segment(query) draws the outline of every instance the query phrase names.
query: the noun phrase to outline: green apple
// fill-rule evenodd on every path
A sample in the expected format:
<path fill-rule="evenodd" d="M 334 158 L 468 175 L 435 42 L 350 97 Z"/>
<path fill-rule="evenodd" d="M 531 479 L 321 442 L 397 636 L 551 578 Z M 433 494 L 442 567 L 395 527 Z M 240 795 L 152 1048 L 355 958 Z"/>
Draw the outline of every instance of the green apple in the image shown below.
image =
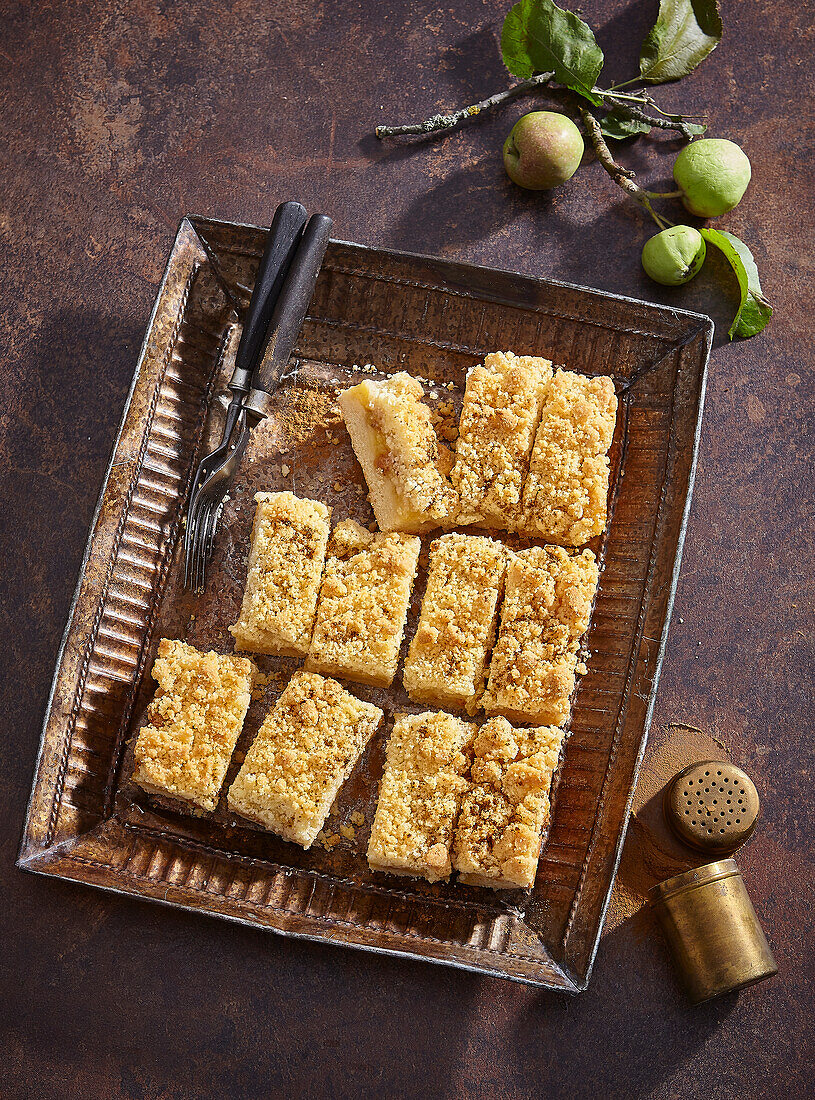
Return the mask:
<path fill-rule="evenodd" d="M 706 251 L 705 241 L 697 230 L 689 226 L 677 225 L 666 229 L 649 239 L 642 250 L 642 265 L 647 274 L 656 281 L 664 285 L 673 286 L 684 284 L 696 275 L 704 262 Z"/>
<path fill-rule="evenodd" d="M 548 111 L 535 111 L 522 116 L 514 125 L 503 147 L 503 159 L 508 176 L 519 186 L 533 190 L 547 190 L 561 185 L 571 178 L 579 166 L 584 150 L 583 138 L 576 125 L 566 115 Z"/>
<path fill-rule="evenodd" d="M 733 209 L 742 198 L 751 178 L 751 168 L 749 159 L 738 145 L 726 139 L 701 139 L 686 146 L 676 158 L 673 173 L 675 181 L 683 193 L 682 201 L 688 211 L 697 216 L 707 218 L 719 216 Z"/>

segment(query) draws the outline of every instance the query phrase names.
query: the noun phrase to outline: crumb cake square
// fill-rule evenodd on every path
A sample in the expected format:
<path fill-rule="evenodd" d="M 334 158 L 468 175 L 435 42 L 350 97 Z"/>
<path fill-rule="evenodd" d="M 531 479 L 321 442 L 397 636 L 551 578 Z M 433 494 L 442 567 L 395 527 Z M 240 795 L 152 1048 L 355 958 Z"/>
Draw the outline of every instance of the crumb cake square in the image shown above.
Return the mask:
<path fill-rule="evenodd" d="M 452 533 L 441 537 L 431 544 L 429 573 L 418 624 L 405 661 L 403 679 L 405 689 L 414 701 L 442 708 L 465 709 L 474 714 L 483 689 L 485 667 L 494 637 L 498 601 L 502 592 L 506 565 L 506 550 L 501 544 L 486 537 Z"/>
<path fill-rule="evenodd" d="M 407 373 L 401 372 L 383 381 L 366 380 L 339 395 L 339 405 L 355 451 L 366 479 L 375 516 L 380 529 L 416 533 L 453 522 L 457 509 L 457 496 L 446 476 L 452 467 L 452 454 L 438 439 L 429 408 L 422 400 L 423 387 Z"/>
<path fill-rule="evenodd" d="M 566 545 L 579 546 L 601 533 L 606 527 L 609 480 L 609 450 L 615 429 L 617 402 L 612 379 L 608 377 L 590 378 L 570 371 L 558 370 L 547 388 L 523 494 L 524 508 L 523 529 L 528 534 Z"/>
<path fill-rule="evenodd" d="M 502 717 L 487 720 L 475 737 L 468 787 L 464 795 L 456 827 L 452 851 L 452 865 L 463 883 L 496 889 L 529 888 L 534 884 L 543 834 L 549 822 L 551 780 L 557 766 L 564 732 L 553 726 L 516 730 Z"/>
<path fill-rule="evenodd" d="M 386 750 L 386 762 L 368 848 L 368 861 L 372 870 L 424 878 L 431 882 L 447 878 L 451 871 L 450 851 L 455 822 L 466 785 L 464 777 L 468 767 L 468 752 L 473 733 L 472 725 L 444 712 L 415 715 L 398 714 Z"/>
<path fill-rule="evenodd" d="M 228 793 L 228 807 L 237 814 L 306 849 L 310 847 L 323 825 L 339 790 L 351 772 L 382 719 L 382 711 L 375 706 L 358 700 L 335 681 L 312 673 L 300 671 L 294 675 L 263 723 Z"/>
<path fill-rule="evenodd" d="M 157 687 L 135 745 L 133 781 L 148 792 L 188 802 L 198 812 L 214 810 L 229 762 L 240 734 L 250 701 L 256 670 L 250 659 L 201 651 L 181 641 L 161 639 L 152 671 Z"/>
<path fill-rule="evenodd" d="M 247 581 L 238 622 L 229 628 L 234 637 L 237 649 L 251 652 L 287 656 L 301 656 L 308 652 L 328 539 L 331 509 L 321 502 L 299 498 L 290 492 L 255 494 L 256 506 L 249 553 Z"/>
<path fill-rule="evenodd" d="M 376 686 L 389 686 L 395 675 L 421 543 L 417 536 L 393 532 L 371 533 L 351 519 L 338 524 L 331 536 L 329 550 L 319 594 L 314 631 L 305 667 L 309 670 L 342 677 Z"/>
<path fill-rule="evenodd" d="M 529 458 L 540 416 L 544 391 L 552 375 L 551 363 L 543 358 L 515 355 L 509 352 L 488 354 L 483 365 L 475 367 L 468 375 L 460 420 L 455 462 L 451 477 L 453 485 L 460 497 L 458 523 L 462 525 L 478 524 L 511 529 L 517 526 L 521 518 L 523 485 L 527 475 Z"/>
<path fill-rule="evenodd" d="M 598 567 L 592 551 L 574 552 L 558 546 L 543 546 L 510 553 L 498 637 L 492 656 L 483 706 L 488 715 L 501 715 L 518 724 L 543 725 L 561 725 L 569 718 L 571 692 L 574 688 L 580 638 L 587 629 L 598 581 Z"/>

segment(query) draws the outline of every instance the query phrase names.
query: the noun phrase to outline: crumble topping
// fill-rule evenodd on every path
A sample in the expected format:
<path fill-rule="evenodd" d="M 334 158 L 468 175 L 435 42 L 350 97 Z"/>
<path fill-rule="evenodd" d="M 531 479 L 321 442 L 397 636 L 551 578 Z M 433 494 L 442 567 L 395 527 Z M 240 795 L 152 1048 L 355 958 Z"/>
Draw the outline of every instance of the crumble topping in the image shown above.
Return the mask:
<path fill-rule="evenodd" d="M 340 675 L 359 682 L 382 686 L 389 686 L 395 675 L 421 543 L 419 537 L 393 532 L 371 533 L 353 520 L 345 520 L 333 530 L 319 595 L 313 636 L 305 668 L 331 675 Z"/>
<path fill-rule="evenodd" d="M 228 793 L 228 805 L 236 813 L 305 848 L 310 847 L 322 828 L 335 798 L 382 719 L 382 711 L 374 705 L 357 700 L 336 681 L 300 670 L 293 677 L 262 725 Z"/>
<path fill-rule="evenodd" d="M 606 526 L 609 479 L 609 462 L 607 454 L 613 438 L 618 401 L 610 377 L 589 378 L 572 372 L 559 370 L 547 388 L 541 417 L 530 461 L 529 474 L 524 489 L 524 509 L 523 528 L 527 533 L 568 545 L 581 545 L 602 532 Z"/>
<path fill-rule="evenodd" d="M 529 888 L 534 884 L 541 844 L 542 832 L 548 827 L 551 779 L 557 766 L 564 732 L 552 726 L 516 730 L 502 716 L 488 720 L 481 728 L 474 741 L 469 786 L 464 796 L 455 832 L 452 863 L 462 882 L 495 888 Z"/>
<path fill-rule="evenodd" d="M 431 544 L 429 576 L 418 623 L 405 663 L 403 683 L 412 700 L 442 707 L 465 708 L 474 713 L 483 687 L 485 665 L 494 636 L 498 601 L 502 592 L 506 565 L 506 550 L 501 544 L 485 537 L 454 533 L 445 535 Z"/>
<path fill-rule="evenodd" d="M 451 871 L 450 852 L 455 822 L 466 785 L 465 775 L 468 765 L 468 752 L 473 733 L 472 725 L 445 713 L 427 713 L 418 715 L 397 715 L 386 750 L 386 762 L 368 848 L 368 862 L 373 870 L 416 876 L 434 882 L 448 877 Z"/>
<path fill-rule="evenodd" d="M 303 655 L 308 651 L 328 538 L 331 509 L 321 502 L 299 498 L 290 492 L 256 493 L 256 508 L 251 537 L 247 581 L 238 622 L 229 628 L 236 641 L 236 648 L 253 652 L 293 656 Z"/>
<path fill-rule="evenodd" d="M 256 669 L 250 659 L 202 652 L 182 641 L 161 639 L 151 673 L 158 686 L 135 745 L 133 780 L 146 791 L 190 802 L 202 812 L 215 809 L 228 764 L 240 733 L 249 704 Z"/>
<path fill-rule="evenodd" d="M 561 725 L 569 716 L 569 699 L 574 687 L 580 640 L 588 625 L 599 574 L 594 554 L 590 551 L 575 552 L 556 546 L 533 547 L 517 553 L 510 552 L 498 639 L 493 652 L 483 707 L 489 715 L 500 714 L 516 722 Z"/>
<path fill-rule="evenodd" d="M 518 356 L 508 352 L 488 354 L 483 366 L 477 366 L 468 375 L 461 415 L 452 482 L 460 495 L 459 524 L 485 523 L 510 529 L 517 526 L 521 515 L 523 486 L 541 410 L 544 390 L 552 375 L 551 364 L 548 360 L 530 356 Z"/>

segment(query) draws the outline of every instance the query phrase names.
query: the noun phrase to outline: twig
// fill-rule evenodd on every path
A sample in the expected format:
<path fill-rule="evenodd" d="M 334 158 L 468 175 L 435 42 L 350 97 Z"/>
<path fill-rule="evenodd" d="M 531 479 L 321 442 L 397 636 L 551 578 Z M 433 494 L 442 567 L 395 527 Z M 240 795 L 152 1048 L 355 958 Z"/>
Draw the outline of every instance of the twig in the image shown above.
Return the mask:
<path fill-rule="evenodd" d="M 656 128 L 678 132 L 687 140 L 691 140 L 694 135 L 694 131 L 689 124 L 678 116 L 667 116 L 663 118 L 651 115 L 628 103 L 624 103 L 624 110 L 628 116 Z"/>
<path fill-rule="evenodd" d="M 581 104 L 578 108 L 588 136 L 597 156 L 599 162 L 618 186 L 648 211 L 659 227 L 663 229 L 672 224 L 653 209 L 648 194 L 634 182 L 632 172 L 624 168 L 616 162 L 603 136 L 599 122 L 589 109 Z"/>
<path fill-rule="evenodd" d="M 480 114 L 515 98 L 529 93 L 552 80 L 555 74 L 551 72 L 536 75 L 488 98 L 449 114 L 437 114 L 420 123 L 394 126 L 377 126 L 375 132 L 378 139 L 394 136 L 430 134 L 450 129 Z"/>

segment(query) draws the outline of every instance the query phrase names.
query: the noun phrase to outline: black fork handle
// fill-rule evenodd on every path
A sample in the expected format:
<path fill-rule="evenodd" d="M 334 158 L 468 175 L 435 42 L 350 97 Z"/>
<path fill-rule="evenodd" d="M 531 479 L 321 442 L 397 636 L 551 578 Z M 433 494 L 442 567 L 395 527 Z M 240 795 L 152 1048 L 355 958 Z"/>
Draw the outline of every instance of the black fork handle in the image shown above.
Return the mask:
<path fill-rule="evenodd" d="M 267 415 L 269 396 L 277 389 L 300 331 L 311 299 L 333 226 L 332 219 L 324 215 L 313 215 L 309 220 L 274 308 L 264 351 L 252 374 L 250 394 L 244 404 L 247 410 L 261 416 Z"/>
<path fill-rule="evenodd" d="M 288 201 L 278 206 L 269 231 L 245 318 L 240 342 L 236 355 L 236 362 L 230 385 L 231 391 L 244 393 L 249 390 L 252 372 L 261 353 L 274 307 L 300 243 L 307 218 L 307 212 L 299 202 Z"/>

